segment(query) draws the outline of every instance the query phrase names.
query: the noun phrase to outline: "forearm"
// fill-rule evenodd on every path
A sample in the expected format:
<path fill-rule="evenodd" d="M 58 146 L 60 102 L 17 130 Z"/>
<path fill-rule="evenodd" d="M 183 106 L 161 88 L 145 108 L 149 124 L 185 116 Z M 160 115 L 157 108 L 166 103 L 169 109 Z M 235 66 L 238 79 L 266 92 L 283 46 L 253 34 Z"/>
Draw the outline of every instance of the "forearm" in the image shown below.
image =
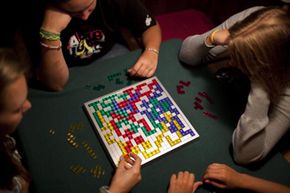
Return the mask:
<path fill-rule="evenodd" d="M 265 90 L 261 88 L 258 85 L 252 84 L 252 88 L 248 98 L 248 102 L 246 106 L 245 111 L 241 116 L 233 135 L 232 139 L 233 141 L 234 156 L 236 161 L 241 164 L 247 164 L 261 159 L 265 156 L 264 151 L 266 148 L 265 137 L 266 139 L 266 133 L 265 129 L 269 123 L 268 113 L 269 109 L 270 101 L 268 95 Z"/>
<path fill-rule="evenodd" d="M 40 68 L 39 70 L 38 79 L 46 86 L 50 89 L 55 91 L 59 91 L 63 89 L 66 84 L 68 80 L 69 76 L 68 68 L 63 55 L 62 50 L 61 48 L 57 49 L 50 49 L 43 46 L 41 46 L 41 55 L 42 55 Z M 42 42 L 48 45 L 52 46 L 56 46 L 60 45 L 60 41 L 52 41 L 42 40 Z"/>
<path fill-rule="evenodd" d="M 220 58 L 227 49 L 227 46 L 219 45 L 221 44 L 213 45 L 211 46 L 213 47 L 207 47 L 204 42 L 205 42 L 207 38 L 211 33 L 217 29 L 228 29 L 234 25 L 236 23 L 246 18 L 248 15 L 257 10 L 262 8 L 264 7 L 252 7 L 236 14 L 230 17 L 221 24 L 216 27 L 213 29 L 205 33 L 198 35 L 193 35 L 188 37 L 183 41 L 179 54 L 179 59 L 183 62 L 190 65 L 194 66 L 199 65 L 203 63 L 207 63 L 212 62 Z"/>
<path fill-rule="evenodd" d="M 155 23 L 157 24 L 147 29 L 142 35 L 142 41 L 145 49 L 151 48 L 156 50 L 159 51 L 161 42 L 161 31 L 160 27 L 158 23 Z"/>
<path fill-rule="evenodd" d="M 199 35 L 195 35 L 187 37 L 182 43 L 181 50 L 180 48 L 179 55 L 179 59 L 183 62 L 187 64 L 195 66 L 201 64 L 211 48 L 206 46 L 204 43 L 204 41 L 206 38 L 210 33 L 211 32 L 209 32 Z"/>
<path fill-rule="evenodd" d="M 259 193 L 274 193 L 272 192 L 279 193 L 288 193 L 290 192 L 290 188 L 281 184 L 280 184 L 266 180 L 248 175 L 246 174 L 241 174 L 240 182 L 240 186 L 239 188 L 243 189 L 248 190 Z"/>

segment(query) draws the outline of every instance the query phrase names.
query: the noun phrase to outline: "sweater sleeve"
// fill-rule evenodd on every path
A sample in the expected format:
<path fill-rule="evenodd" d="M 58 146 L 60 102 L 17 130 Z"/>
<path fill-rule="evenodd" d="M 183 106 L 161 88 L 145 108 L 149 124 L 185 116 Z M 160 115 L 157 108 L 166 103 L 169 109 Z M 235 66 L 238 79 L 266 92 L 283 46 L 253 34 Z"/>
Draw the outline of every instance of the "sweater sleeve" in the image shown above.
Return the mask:
<path fill-rule="evenodd" d="M 234 154 L 235 161 L 239 163 L 244 164 L 260 159 L 264 152 L 260 152 L 264 149 L 265 133 L 264 127 L 265 128 L 269 122 L 268 113 L 270 102 L 268 94 L 259 86 L 252 83 L 251 87 L 252 87 L 248 97 L 248 101 L 244 112 L 241 116 L 239 120 L 236 128 L 233 134 L 232 140 L 233 144 Z"/>
<path fill-rule="evenodd" d="M 233 134 L 232 138 L 234 154 L 234 158 L 237 163 L 243 164 L 247 164 L 261 160 L 269 154 L 269 153 L 281 138 L 288 130 L 290 126 L 290 91 L 289 87 L 279 99 L 278 103 L 271 104 L 269 97 L 265 90 L 253 83 L 252 84 L 251 92 L 248 97 L 248 102 L 246 108 L 244 112 L 241 116 L 236 128 Z M 270 103 L 272 108 L 270 110 Z"/>
<path fill-rule="evenodd" d="M 207 36 L 210 32 L 205 33 L 200 35 L 195 35 L 187 37 L 183 42 L 179 53 L 179 59 L 183 62 L 190 65 L 195 66 L 201 64 L 203 60 L 207 55 L 210 49 L 211 48 L 206 47 L 204 43 L 204 41 Z"/>

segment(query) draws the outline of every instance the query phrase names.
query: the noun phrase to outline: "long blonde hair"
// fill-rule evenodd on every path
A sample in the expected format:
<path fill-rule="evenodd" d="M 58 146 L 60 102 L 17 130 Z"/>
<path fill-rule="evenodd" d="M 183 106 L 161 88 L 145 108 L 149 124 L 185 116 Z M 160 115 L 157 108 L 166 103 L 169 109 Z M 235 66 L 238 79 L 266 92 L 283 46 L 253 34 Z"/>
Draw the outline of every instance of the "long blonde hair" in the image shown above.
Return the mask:
<path fill-rule="evenodd" d="M 289 60 L 290 56 L 290 16 L 289 11 L 281 8 L 267 7 L 269 8 L 264 8 L 253 13 L 244 20 L 236 24 L 229 29 L 230 34 L 229 50 L 231 57 L 231 64 L 241 69 L 245 74 L 249 76 L 250 80 L 258 83 L 268 91 L 270 98 L 275 99 L 281 93 L 283 88 L 288 84 L 290 75 L 290 64 Z"/>

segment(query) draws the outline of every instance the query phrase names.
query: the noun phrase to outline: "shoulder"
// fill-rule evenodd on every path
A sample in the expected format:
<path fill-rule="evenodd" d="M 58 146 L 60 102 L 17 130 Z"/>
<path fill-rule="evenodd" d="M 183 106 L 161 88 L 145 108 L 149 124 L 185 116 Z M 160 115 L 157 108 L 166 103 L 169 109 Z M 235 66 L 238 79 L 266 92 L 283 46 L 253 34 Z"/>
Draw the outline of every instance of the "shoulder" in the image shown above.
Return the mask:
<path fill-rule="evenodd" d="M 243 17 L 246 17 L 255 12 L 262 9 L 267 8 L 263 6 L 253 6 L 255 7 L 251 7 L 244 10 L 239 13 L 241 15 L 243 15 Z"/>

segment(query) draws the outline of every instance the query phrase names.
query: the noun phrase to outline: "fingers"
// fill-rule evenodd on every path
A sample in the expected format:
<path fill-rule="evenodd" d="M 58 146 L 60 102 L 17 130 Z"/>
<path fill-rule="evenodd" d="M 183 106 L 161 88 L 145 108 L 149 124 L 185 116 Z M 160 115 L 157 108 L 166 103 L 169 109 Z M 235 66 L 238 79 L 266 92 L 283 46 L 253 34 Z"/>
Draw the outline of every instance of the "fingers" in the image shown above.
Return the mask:
<path fill-rule="evenodd" d="M 143 66 L 145 65 L 141 65 L 144 64 L 138 60 L 137 62 L 133 67 L 128 70 L 128 73 L 132 76 L 142 76 L 145 72 L 147 69 Z"/>
<path fill-rule="evenodd" d="M 142 66 L 134 66 L 128 70 L 128 73 L 132 76 L 147 77 L 151 77 L 154 73 L 156 69 L 156 68 L 147 67 L 144 65 L 140 65 Z"/>
<path fill-rule="evenodd" d="M 130 153 L 130 155 L 134 160 L 133 167 L 137 169 L 140 169 L 141 168 L 141 164 L 142 160 L 141 159 L 138 155 L 134 153 Z"/>
<path fill-rule="evenodd" d="M 223 183 L 218 182 L 210 180 L 206 180 L 205 183 L 211 185 L 222 189 L 226 187 Z"/>
<path fill-rule="evenodd" d="M 228 166 L 224 164 L 220 164 L 214 163 L 209 165 L 204 175 L 203 180 L 204 178 L 204 183 L 211 184 L 209 185 L 215 186 L 219 188 L 226 188 L 231 186 L 232 182 L 231 182 L 235 177 L 235 171 Z"/>
<path fill-rule="evenodd" d="M 186 172 L 179 172 L 178 175 L 178 179 L 179 177 L 182 182 L 182 183 L 186 184 L 195 182 L 194 181 L 194 176 L 193 174 L 188 172 L 189 171 L 184 171 Z"/>
<path fill-rule="evenodd" d="M 177 178 L 176 174 L 173 174 L 170 179 L 170 183 L 172 184 L 176 183 Z"/>
<path fill-rule="evenodd" d="M 121 156 L 119 160 L 118 166 L 117 170 L 118 170 L 126 168 L 126 165 L 127 163 L 124 157 L 125 156 Z"/>
<path fill-rule="evenodd" d="M 147 77 L 151 77 L 155 72 L 157 68 L 158 58 L 159 57 L 154 54 L 152 55 L 151 53 L 143 52 L 143 53 L 139 58 L 135 65 L 127 71 L 132 76 Z"/>
<path fill-rule="evenodd" d="M 170 184 L 169 188 L 168 193 L 193 193 L 201 184 L 202 186 L 202 182 L 194 182 L 195 180 L 195 178 L 194 174 L 187 171 L 179 172 L 177 173 L 179 174 L 173 174 L 170 179 Z"/>
<path fill-rule="evenodd" d="M 124 156 L 121 156 L 118 167 L 122 167 L 126 169 L 130 169 L 133 168 L 137 170 L 140 170 L 141 168 L 141 164 L 142 160 L 141 159 L 138 155 L 131 152 L 131 153 L 128 154 Z"/>
<path fill-rule="evenodd" d="M 193 173 L 189 173 L 188 171 L 183 171 L 185 172 L 180 171 L 177 175 L 175 174 L 172 175 L 170 181 L 171 183 L 186 184 L 192 183 L 193 185 L 194 179 L 195 178 Z"/>

